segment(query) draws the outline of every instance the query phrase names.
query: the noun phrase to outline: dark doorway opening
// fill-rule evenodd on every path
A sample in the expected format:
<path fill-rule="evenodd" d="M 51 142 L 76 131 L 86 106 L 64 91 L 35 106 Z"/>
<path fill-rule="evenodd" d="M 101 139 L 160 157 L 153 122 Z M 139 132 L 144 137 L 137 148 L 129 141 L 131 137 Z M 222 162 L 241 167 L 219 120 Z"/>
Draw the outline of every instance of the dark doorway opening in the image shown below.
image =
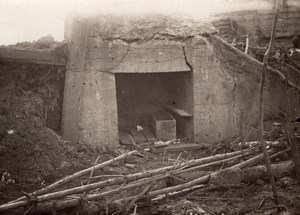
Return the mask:
<path fill-rule="evenodd" d="M 118 118 L 119 132 L 128 132 L 133 127 L 140 125 L 150 127 L 151 121 L 153 114 L 160 112 L 168 112 L 176 119 L 176 134 L 178 138 L 187 137 L 192 141 L 193 133 L 193 122 L 192 117 L 193 111 L 192 72 L 172 72 L 168 73 L 124 73 L 116 74 L 116 88 L 117 96 Z M 183 112 L 191 114 L 190 115 L 182 114 Z"/>

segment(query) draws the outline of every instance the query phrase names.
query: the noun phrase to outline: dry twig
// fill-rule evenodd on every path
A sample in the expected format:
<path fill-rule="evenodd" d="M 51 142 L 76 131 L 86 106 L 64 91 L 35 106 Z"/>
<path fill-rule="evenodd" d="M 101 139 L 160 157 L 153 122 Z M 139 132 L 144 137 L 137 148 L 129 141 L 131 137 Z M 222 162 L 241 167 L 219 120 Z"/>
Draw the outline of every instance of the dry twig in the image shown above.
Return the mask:
<path fill-rule="evenodd" d="M 139 153 L 135 150 L 121 155 L 117 157 L 92 167 L 85 169 L 73 174 L 66 177 L 52 184 L 34 192 L 29 195 L 32 196 L 36 197 L 39 195 L 41 195 L 53 190 L 81 176 L 85 175 L 89 173 L 93 170 L 96 170 L 104 167 L 124 159 L 130 156 L 138 154 Z M 27 197 L 21 197 L 11 202 L 1 205 L 0 206 L 0 212 L 6 210 L 21 207 L 28 204 L 28 202 Z M 43 198 L 38 197 L 38 201 L 43 201 Z"/>
<path fill-rule="evenodd" d="M 271 37 L 268 49 L 265 54 L 264 56 L 261 75 L 261 80 L 259 90 L 259 126 L 260 130 L 261 146 L 265 159 L 265 163 L 272 188 L 274 199 L 277 205 L 278 203 L 279 205 L 279 199 L 273 174 L 272 172 L 270 159 L 268 154 L 267 152 L 264 134 L 264 88 L 269 57 L 270 55 L 275 38 L 276 26 L 279 13 L 279 5 L 280 1 L 278 0 L 277 0 L 276 5 L 275 12 L 273 20 L 272 27 Z"/>

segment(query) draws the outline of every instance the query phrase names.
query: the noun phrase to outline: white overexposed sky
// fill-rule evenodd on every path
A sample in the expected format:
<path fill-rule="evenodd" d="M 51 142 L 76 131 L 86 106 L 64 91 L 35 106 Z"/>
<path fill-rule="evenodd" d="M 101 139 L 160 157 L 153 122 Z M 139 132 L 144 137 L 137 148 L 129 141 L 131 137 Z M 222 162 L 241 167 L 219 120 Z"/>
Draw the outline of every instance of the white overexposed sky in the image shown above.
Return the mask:
<path fill-rule="evenodd" d="M 50 34 L 58 41 L 63 40 L 64 30 L 64 20 L 68 13 L 75 11 L 87 13 L 158 13 L 186 15 L 196 19 L 206 17 L 211 13 L 235 9 L 250 2 L 253 3 L 251 7 L 256 6 L 260 8 L 270 4 L 265 0 L 265 5 L 260 2 L 259 6 L 254 0 L 0 0 L 0 45 L 13 44 L 17 42 L 36 40 L 42 36 Z"/>

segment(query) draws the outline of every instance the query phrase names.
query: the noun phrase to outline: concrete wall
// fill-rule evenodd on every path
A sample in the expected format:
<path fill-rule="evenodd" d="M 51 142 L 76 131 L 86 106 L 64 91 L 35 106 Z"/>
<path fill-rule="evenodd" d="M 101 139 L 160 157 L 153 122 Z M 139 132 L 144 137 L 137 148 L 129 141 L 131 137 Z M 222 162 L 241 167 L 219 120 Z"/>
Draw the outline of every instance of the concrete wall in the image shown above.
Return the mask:
<path fill-rule="evenodd" d="M 234 53 L 211 39 L 198 36 L 191 39 L 186 47 L 187 60 L 189 61 L 193 68 L 194 119 L 194 137 L 195 141 L 202 141 L 212 143 L 228 139 L 239 135 L 246 136 L 251 131 L 250 137 L 257 138 L 258 113 L 259 91 L 261 68 Z M 298 93 L 293 90 L 289 89 L 281 82 L 277 76 L 270 74 L 267 78 L 264 97 L 265 101 L 265 121 L 273 120 L 280 121 L 280 117 L 285 117 L 281 112 L 289 113 L 290 110 L 293 114 L 298 107 Z M 298 74 L 288 74 L 296 84 L 299 79 Z"/>
<path fill-rule="evenodd" d="M 86 143 L 99 144 L 107 143 L 112 144 L 118 144 L 117 112 L 116 91 L 115 82 L 115 78 L 114 74 L 106 73 L 99 72 L 91 70 L 87 70 L 84 75 L 83 80 L 83 84 L 81 104 L 81 109 L 79 133 L 79 140 Z"/>
<path fill-rule="evenodd" d="M 186 47 L 187 58 L 193 67 L 193 72 L 194 114 L 194 141 L 202 141 L 212 143 L 235 136 L 235 114 L 233 106 L 234 104 L 234 78 L 226 71 L 221 69 L 217 60 L 214 56 L 213 50 L 209 47 L 209 43 L 202 37 L 194 37 Z"/>
<path fill-rule="evenodd" d="M 101 72 L 120 73 L 150 73 L 173 72 L 190 71 L 189 67 L 186 65 L 181 45 L 175 41 L 163 40 L 158 40 L 139 42 L 135 42 L 129 43 L 125 41 L 118 39 L 103 40 L 101 37 L 94 37 L 93 35 L 89 35 L 87 47 L 86 64 L 87 67 Z"/>
<path fill-rule="evenodd" d="M 217 15 L 212 23 L 219 30 L 221 34 L 225 32 L 229 29 L 231 29 L 231 22 L 233 22 L 234 28 L 236 30 L 243 34 L 247 34 L 261 36 L 269 39 L 271 32 L 272 22 L 274 14 L 274 9 L 271 10 L 246 10 L 227 13 Z M 290 6 L 288 7 L 281 7 L 279 17 L 277 23 L 276 33 L 276 37 L 290 37 L 296 35 L 300 35 L 300 8 L 295 6 Z"/>
<path fill-rule="evenodd" d="M 76 17 L 68 20 L 66 34 L 69 51 L 64 95 L 62 129 L 63 137 L 68 140 L 75 141 L 79 141 L 90 144 L 103 144 L 107 143 L 114 144 L 118 144 L 117 111 L 116 98 L 115 77 L 113 74 L 100 72 L 90 67 L 86 66 L 86 55 L 88 24 L 88 20 L 85 18 L 80 18 Z"/>
<path fill-rule="evenodd" d="M 68 39 L 69 51 L 68 68 L 66 75 L 63 116 L 63 132 L 64 138 L 74 141 L 80 141 L 91 144 L 118 144 L 118 129 L 123 129 L 128 125 L 146 122 L 151 113 L 162 109 L 163 104 L 168 103 L 193 114 L 193 118 L 182 118 L 173 114 L 177 120 L 178 132 L 198 142 L 202 141 L 212 143 L 224 140 L 248 132 L 243 128 L 257 125 L 258 115 L 258 93 L 261 68 L 256 67 L 239 56 L 230 52 L 227 48 L 206 37 L 192 35 L 188 38 L 160 35 L 150 38 L 148 34 L 141 38 L 147 29 L 133 29 L 129 34 L 137 34 L 132 41 L 123 31 L 116 35 L 106 33 L 112 31 L 116 33 L 118 28 L 110 23 L 99 26 L 89 19 L 72 19 L 68 25 L 69 29 L 66 34 Z M 268 110 L 284 109 L 285 104 L 286 92 L 279 88 L 284 87 L 276 77 L 270 77 L 266 87 L 265 100 L 271 109 L 266 108 L 266 119 L 275 118 Z M 290 96 L 295 96 L 295 92 L 289 92 Z M 296 107 L 293 103 L 290 107 Z"/>
<path fill-rule="evenodd" d="M 184 73 L 169 74 L 166 82 L 164 83 L 168 84 L 168 104 L 186 111 L 192 115 L 194 111 L 193 92 L 193 72 L 186 72 Z M 193 118 L 189 117 L 183 117 L 176 114 L 172 114 L 176 121 L 177 135 L 180 137 L 189 137 L 192 141 L 194 138 L 194 125 Z"/>
<path fill-rule="evenodd" d="M 98 33 L 101 32 L 106 32 L 105 25 L 98 26 L 91 19 L 74 17 L 73 19 L 68 19 L 66 25 L 66 35 L 68 42 L 69 49 L 68 68 L 66 75 L 65 94 L 62 125 L 64 138 L 73 141 L 80 141 L 91 144 L 118 143 L 118 124 L 117 95 L 115 74 L 122 73 L 165 73 L 191 71 L 186 63 L 185 58 L 181 44 L 177 41 L 160 39 L 151 41 L 137 42 L 129 42 L 125 40 L 109 38 Z M 137 92 L 141 88 L 145 90 L 147 97 L 142 97 L 143 94 L 135 95 L 141 102 L 136 104 L 138 110 L 147 110 L 146 106 L 149 110 L 158 110 L 158 103 L 161 109 L 163 103 L 167 102 L 167 98 L 161 95 L 169 90 L 162 90 L 163 84 L 161 80 L 158 82 L 144 82 L 128 80 L 130 85 L 122 84 L 122 75 L 119 81 L 121 88 L 131 86 L 126 91 L 132 93 Z M 126 102 L 120 103 L 119 108 L 121 115 L 125 112 L 128 104 L 132 98 L 120 97 Z M 151 85 L 152 93 L 147 93 L 146 85 Z M 155 101 L 159 97 L 159 102 L 155 102 L 150 105 L 149 101 Z"/>

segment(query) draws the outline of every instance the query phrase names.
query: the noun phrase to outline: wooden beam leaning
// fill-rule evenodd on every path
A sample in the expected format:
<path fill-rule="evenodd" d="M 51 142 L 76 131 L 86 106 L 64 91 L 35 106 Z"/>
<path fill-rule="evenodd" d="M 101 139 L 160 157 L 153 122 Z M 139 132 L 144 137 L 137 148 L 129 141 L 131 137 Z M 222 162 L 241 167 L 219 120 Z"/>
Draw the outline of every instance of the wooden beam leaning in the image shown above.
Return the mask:
<path fill-rule="evenodd" d="M 248 55 L 236 48 L 231 45 L 221 38 L 215 35 L 212 35 L 207 33 L 202 36 L 210 37 L 209 38 L 221 43 L 229 49 L 237 54 L 238 54 L 246 59 L 250 62 L 257 66 L 262 67 L 263 63 L 254 58 L 249 55 Z M 269 66 L 268 65 L 266 69 L 272 73 L 273 74 L 279 77 L 280 80 L 285 83 L 286 82 L 288 86 L 300 92 L 300 86 L 297 85 L 290 80 L 280 71 Z"/>

